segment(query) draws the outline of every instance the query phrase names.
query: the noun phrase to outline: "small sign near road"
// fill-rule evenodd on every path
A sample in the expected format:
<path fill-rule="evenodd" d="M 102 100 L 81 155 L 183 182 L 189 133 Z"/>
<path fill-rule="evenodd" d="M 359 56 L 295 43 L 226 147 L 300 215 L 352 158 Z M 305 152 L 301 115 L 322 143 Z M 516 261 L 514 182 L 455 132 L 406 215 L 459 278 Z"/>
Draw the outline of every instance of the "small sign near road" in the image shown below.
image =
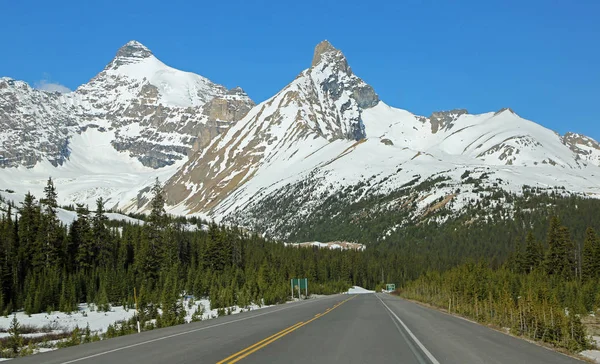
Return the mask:
<path fill-rule="evenodd" d="M 294 291 L 297 290 L 298 292 L 298 297 L 299 299 L 301 294 L 301 290 L 305 290 L 305 297 L 308 297 L 308 282 L 307 278 L 300 279 L 298 278 L 294 278 L 292 279 L 291 280 L 291 287 L 292 299 L 294 296 Z"/>

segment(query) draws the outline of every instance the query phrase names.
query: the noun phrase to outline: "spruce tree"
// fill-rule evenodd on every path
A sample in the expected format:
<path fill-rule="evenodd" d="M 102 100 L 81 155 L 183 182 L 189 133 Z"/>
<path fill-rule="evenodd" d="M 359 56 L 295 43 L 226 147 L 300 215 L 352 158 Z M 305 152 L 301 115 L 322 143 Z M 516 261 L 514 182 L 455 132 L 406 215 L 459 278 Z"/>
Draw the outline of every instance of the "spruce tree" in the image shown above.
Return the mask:
<path fill-rule="evenodd" d="M 14 315 L 9 328 L 8 332 L 10 335 L 8 341 L 9 348 L 12 349 L 13 353 L 17 356 L 23 344 L 23 339 L 21 335 L 21 326 L 15 315 Z"/>
<path fill-rule="evenodd" d="M 156 279 L 161 266 L 161 259 L 163 256 L 162 234 L 167 222 L 167 218 L 164 207 L 165 201 L 161 184 L 157 178 L 152 190 L 151 211 L 148 224 L 144 225 L 147 238 L 144 245 L 140 246 L 144 257 L 143 264 L 143 271 L 149 278 Z"/>
<path fill-rule="evenodd" d="M 96 200 L 96 210 L 93 218 L 92 225 L 94 244 L 94 251 L 97 257 L 97 264 L 102 267 L 108 267 L 111 263 L 112 253 L 109 238 L 109 232 L 106 226 L 106 223 L 108 219 L 105 215 L 104 199 L 101 197 Z"/>
<path fill-rule="evenodd" d="M 72 238 L 77 248 L 76 259 L 78 268 L 84 270 L 88 270 L 93 267 L 94 257 L 94 244 L 91 226 L 89 216 L 90 213 L 87 207 L 82 204 L 77 204 L 77 218 L 72 225 Z"/>
<path fill-rule="evenodd" d="M 594 243 L 595 248 L 593 250 L 595 255 L 594 256 L 593 261 L 594 263 L 591 268 L 591 271 L 595 273 L 594 277 L 599 278 L 600 280 L 600 238 L 595 232 L 592 228 L 592 231 L 594 231 L 595 241 L 595 245 Z M 600 291 L 598 295 L 600 299 Z"/>
<path fill-rule="evenodd" d="M 534 236 L 532 231 L 529 231 L 526 238 L 526 246 L 525 257 L 524 259 L 527 273 L 531 273 L 535 269 L 540 266 L 543 260 L 543 248 L 540 242 L 536 240 Z"/>
<path fill-rule="evenodd" d="M 597 259 L 599 254 L 597 250 L 598 250 L 598 237 L 595 232 L 592 228 L 587 228 L 584 243 L 582 258 L 582 279 L 587 280 L 599 277 L 600 273 L 600 263 Z"/>
<path fill-rule="evenodd" d="M 574 276 L 576 269 L 576 253 L 575 246 L 570 236 L 568 228 L 561 225 L 559 220 L 556 216 L 551 219 L 547 237 L 548 247 L 548 252 L 546 256 L 546 270 L 548 274 L 562 275 L 565 278 L 569 278 Z"/>
<path fill-rule="evenodd" d="M 156 178 L 155 183 L 151 190 L 152 195 L 152 199 L 150 204 L 151 210 L 149 221 L 155 228 L 159 230 L 164 228 L 166 220 L 165 205 L 165 199 L 163 195 L 163 188 L 158 178 Z"/>
<path fill-rule="evenodd" d="M 38 234 L 37 244 L 42 246 L 37 248 L 41 250 L 43 262 L 39 261 L 39 255 L 37 264 L 42 265 L 47 268 L 59 265 L 60 261 L 60 248 L 62 242 L 60 236 L 60 226 L 57 214 L 57 192 L 51 177 L 50 177 L 44 190 L 45 197 L 40 201 L 44 207 L 42 217 L 42 229 L 41 234 Z"/>
<path fill-rule="evenodd" d="M 57 213 L 57 206 L 58 208 L 57 198 L 58 196 L 52 178 L 50 177 L 47 182 L 47 184 L 44 190 L 44 198 L 40 201 L 45 207 L 44 213 L 49 216 L 56 217 Z"/>
<path fill-rule="evenodd" d="M 20 243 L 18 255 L 20 264 L 19 271 L 19 278 L 24 281 L 25 277 L 25 272 L 32 266 L 32 258 L 36 249 L 35 244 L 38 233 L 37 232 L 40 220 L 40 208 L 35 202 L 35 198 L 31 193 L 27 193 L 25 197 L 19 212 L 20 216 L 18 232 Z"/>

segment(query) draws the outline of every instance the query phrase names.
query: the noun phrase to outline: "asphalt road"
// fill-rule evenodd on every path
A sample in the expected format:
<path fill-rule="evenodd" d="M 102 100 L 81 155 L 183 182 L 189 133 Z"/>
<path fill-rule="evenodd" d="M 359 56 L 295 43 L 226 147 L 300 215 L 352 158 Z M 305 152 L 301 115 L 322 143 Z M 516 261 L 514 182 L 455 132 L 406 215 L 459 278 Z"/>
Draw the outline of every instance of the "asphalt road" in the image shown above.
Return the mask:
<path fill-rule="evenodd" d="M 16 363 L 149 363 L 329 363 L 333 362 L 354 363 L 416 363 L 420 364 L 455 363 L 459 364 L 482 363 L 533 363 L 556 364 L 582 363 L 577 360 L 471 322 L 385 294 L 365 294 L 361 295 L 339 295 L 282 305 L 251 312 L 92 343 L 18 359 Z"/>

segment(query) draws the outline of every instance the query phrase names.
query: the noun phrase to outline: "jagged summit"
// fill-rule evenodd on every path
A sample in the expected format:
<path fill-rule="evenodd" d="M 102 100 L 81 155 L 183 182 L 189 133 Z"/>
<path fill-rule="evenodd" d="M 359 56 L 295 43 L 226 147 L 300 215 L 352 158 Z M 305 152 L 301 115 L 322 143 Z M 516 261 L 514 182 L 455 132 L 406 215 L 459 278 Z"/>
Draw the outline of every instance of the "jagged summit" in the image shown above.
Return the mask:
<path fill-rule="evenodd" d="M 314 54 L 311 66 L 314 67 L 320 63 L 324 54 L 327 53 L 339 53 L 343 58 L 343 56 L 340 51 L 333 46 L 328 40 L 325 40 L 321 42 L 315 47 Z"/>
<path fill-rule="evenodd" d="M 349 75 L 351 75 L 352 71 L 348 64 L 347 60 L 342 52 L 336 48 L 328 41 L 324 40 L 318 44 L 315 48 L 314 54 L 311 66 L 312 69 L 322 69 L 326 68 L 331 65 Z"/>
<path fill-rule="evenodd" d="M 147 58 L 152 56 L 152 52 L 145 46 L 141 43 L 135 40 L 131 40 L 123 46 L 118 50 L 116 56 L 117 58 L 121 57 L 128 58 Z"/>

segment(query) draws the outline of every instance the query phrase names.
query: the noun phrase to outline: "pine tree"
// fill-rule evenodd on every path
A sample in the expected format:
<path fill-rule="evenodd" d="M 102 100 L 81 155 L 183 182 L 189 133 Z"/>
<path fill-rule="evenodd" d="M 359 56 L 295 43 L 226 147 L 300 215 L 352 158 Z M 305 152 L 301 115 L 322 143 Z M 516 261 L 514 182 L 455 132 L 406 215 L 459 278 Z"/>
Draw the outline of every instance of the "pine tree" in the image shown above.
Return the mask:
<path fill-rule="evenodd" d="M 88 208 L 82 204 L 77 204 L 77 219 L 73 222 L 71 230 L 72 232 L 71 237 L 75 246 L 77 247 L 76 260 L 78 268 L 83 270 L 87 270 L 93 268 L 94 256 L 94 245 L 92 231 L 89 216 L 90 213 Z"/>
<path fill-rule="evenodd" d="M 548 274 L 562 275 L 565 278 L 569 278 L 574 276 L 576 271 L 576 251 L 574 243 L 570 237 L 570 233 L 567 227 L 561 225 L 557 217 L 552 217 L 547 237 L 548 247 L 548 252 L 546 258 L 546 270 Z"/>
<path fill-rule="evenodd" d="M 35 198 L 31 193 L 27 193 L 20 209 L 20 216 L 18 232 L 20 243 L 18 255 L 20 264 L 19 271 L 19 276 L 20 280 L 25 280 L 25 272 L 32 266 L 32 257 L 34 256 L 36 248 L 35 244 L 38 233 L 37 232 L 40 220 L 40 208 L 35 202 Z"/>
<path fill-rule="evenodd" d="M 524 273 L 527 269 L 526 257 L 523 251 L 523 246 L 522 241 L 518 240 L 515 245 L 515 250 L 508 260 L 509 265 L 511 270 L 516 273 Z"/>
<path fill-rule="evenodd" d="M 563 257 L 562 258 L 562 262 L 561 270 L 559 270 L 564 278 L 568 279 L 570 278 L 577 277 L 578 265 L 578 261 L 577 250 L 574 242 L 571 238 L 569 229 L 565 226 L 561 226 L 559 230 L 559 239 Z"/>
<path fill-rule="evenodd" d="M 44 193 L 45 197 L 40 201 L 45 207 L 44 213 L 49 216 L 56 217 L 57 213 L 57 206 L 58 208 L 57 198 L 58 196 L 52 178 L 50 177 L 47 182 L 47 184 L 44 189 Z"/>
<path fill-rule="evenodd" d="M 543 260 L 543 248 L 540 242 L 536 240 L 534 236 L 532 231 L 529 231 L 526 238 L 526 246 L 524 262 L 525 262 L 526 270 L 527 273 L 531 273 L 535 269 L 540 266 Z"/>
<path fill-rule="evenodd" d="M 106 226 L 106 223 L 108 219 L 105 215 L 104 199 L 101 197 L 96 200 L 96 210 L 92 221 L 92 225 L 94 244 L 94 249 L 97 259 L 97 264 L 101 267 L 107 267 L 111 265 L 112 255 L 109 237 L 109 232 Z"/>
<path fill-rule="evenodd" d="M 595 239 L 595 247 L 593 250 L 595 253 L 593 260 L 594 264 L 592 266 L 591 271 L 595 272 L 595 276 L 596 278 L 600 278 L 600 238 L 594 231 Z M 600 291 L 598 294 L 600 300 Z"/>
<path fill-rule="evenodd" d="M 148 278 L 156 279 L 161 266 L 161 259 L 163 256 L 163 242 L 162 235 L 167 222 L 167 218 L 164 207 L 165 201 L 161 184 L 157 178 L 152 190 L 151 211 L 148 224 L 144 225 L 147 238 L 144 245 L 141 246 L 143 257 L 143 272 Z"/>
<path fill-rule="evenodd" d="M 8 333 L 10 334 L 8 342 L 9 346 L 12 350 L 15 355 L 19 355 L 18 354 L 20 350 L 23 345 L 23 339 L 21 335 L 21 326 L 15 315 L 14 315 L 9 328 Z"/>
<path fill-rule="evenodd" d="M 600 243 L 598 241 L 598 237 L 595 232 L 592 228 L 588 228 L 586 232 L 584 243 L 582 259 L 582 279 L 587 280 L 599 277 L 600 275 L 600 263 L 597 259 L 599 254 L 597 250 Z"/>
<path fill-rule="evenodd" d="M 44 190 L 45 196 L 41 201 L 44 208 L 42 216 L 41 234 L 38 234 L 37 244 L 42 246 L 37 249 L 41 249 L 42 257 L 37 257 L 38 259 L 37 264 L 47 267 L 59 265 L 60 261 L 60 249 L 62 241 L 60 237 L 60 227 L 57 215 L 57 192 L 51 177 L 50 177 Z M 43 261 L 38 260 L 42 258 Z"/>
<path fill-rule="evenodd" d="M 156 178 L 155 183 L 152 188 L 152 199 L 150 204 L 151 212 L 149 218 L 150 223 L 158 230 L 164 228 L 166 220 L 166 214 L 164 206 L 165 204 L 165 199 L 163 195 L 163 188 L 158 178 Z"/>

